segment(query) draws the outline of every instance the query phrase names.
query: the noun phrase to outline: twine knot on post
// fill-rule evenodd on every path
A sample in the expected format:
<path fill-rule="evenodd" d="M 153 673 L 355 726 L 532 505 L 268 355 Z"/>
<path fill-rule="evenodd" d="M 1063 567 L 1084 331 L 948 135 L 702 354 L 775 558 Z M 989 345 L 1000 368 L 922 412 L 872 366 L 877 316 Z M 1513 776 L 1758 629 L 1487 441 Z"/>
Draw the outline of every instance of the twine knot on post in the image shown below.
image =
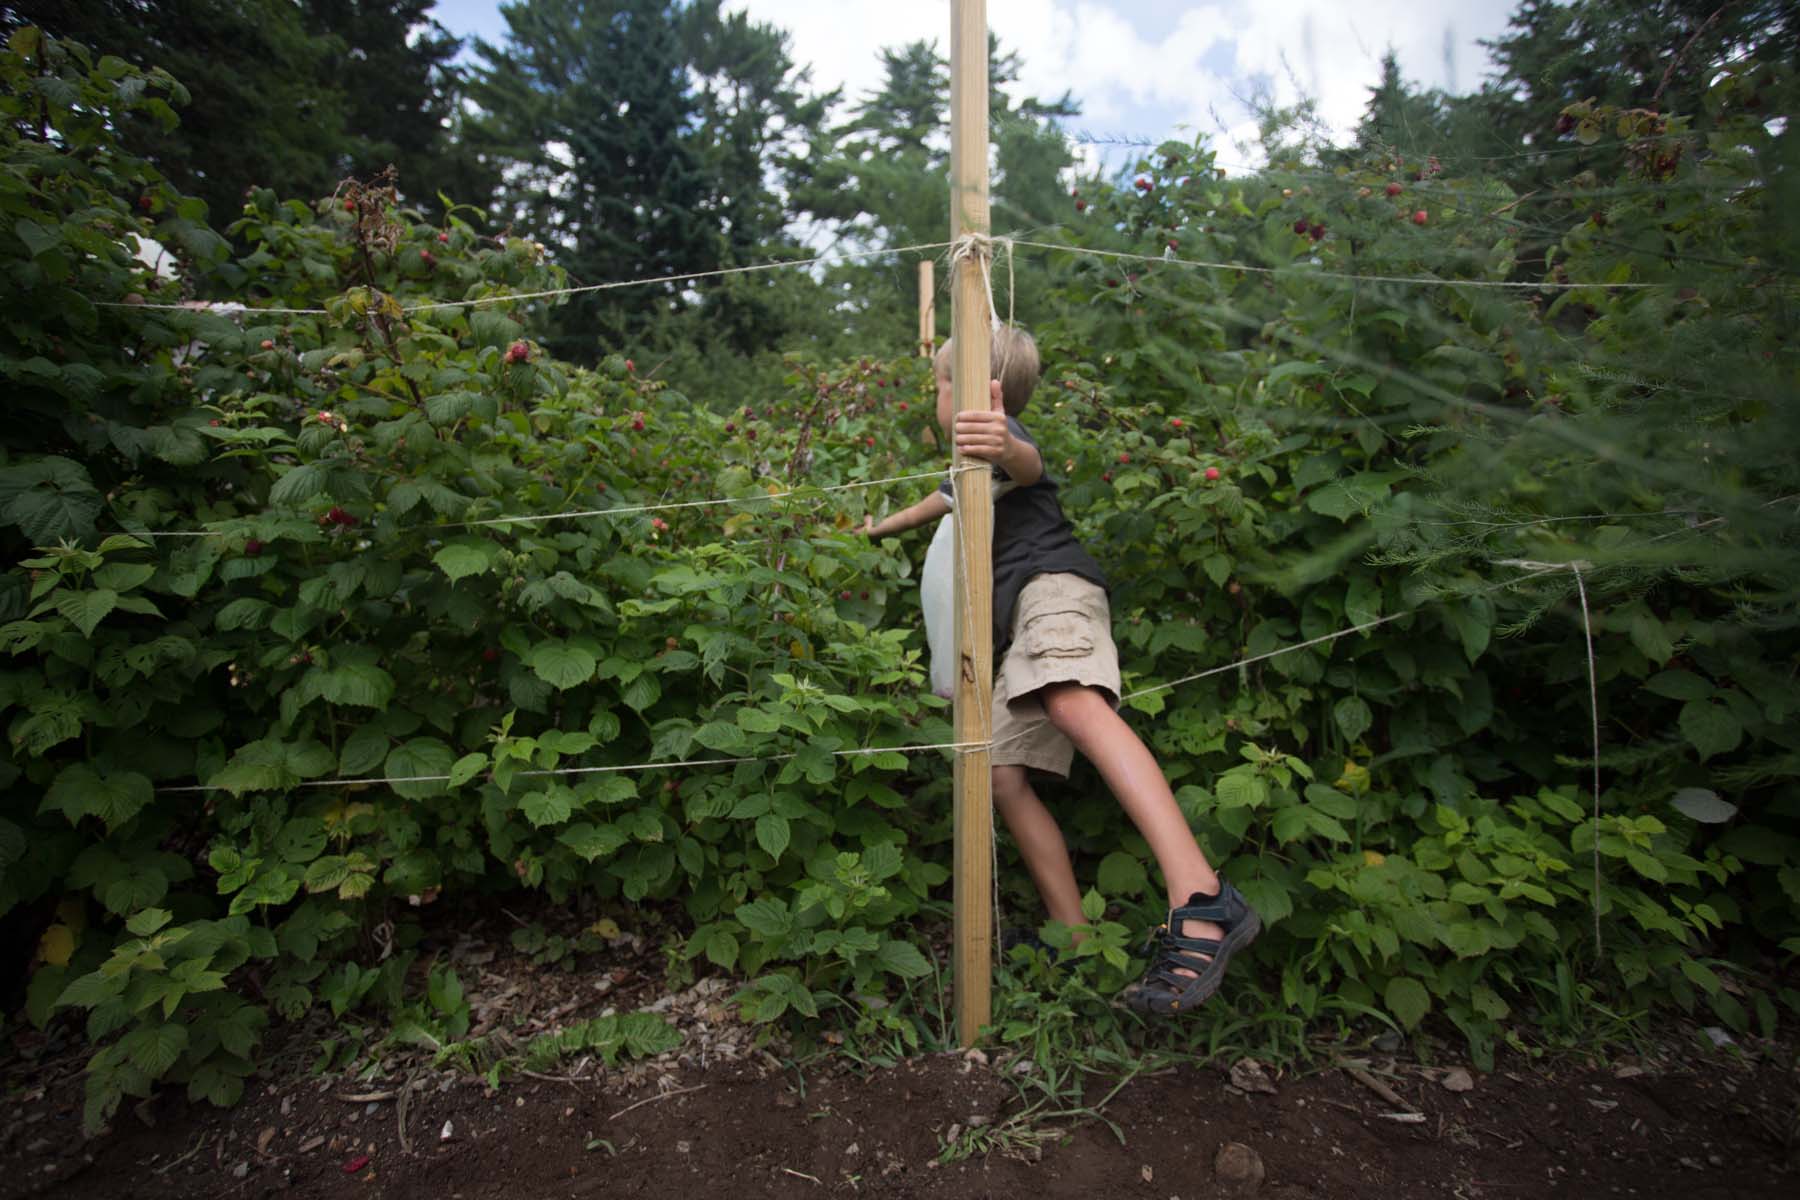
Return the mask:
<path fill-rule="evenodd" d="M 1014 240 L 1009 237 L 993 237 L 984 233 L 969 232 L 961 235 L 949 245 L 949 265 L 952 272 L 963 262 L 974 262 L 981 273 L 989 299 L 991 323 L 995 329 L 1002 327 L 994 297 L 991 266 L 997 246 L 1005 249 L 1008 272 L 1008 302 L 1006 326 L 1014 325 L 1015 276 L 1014 271 Z"/>

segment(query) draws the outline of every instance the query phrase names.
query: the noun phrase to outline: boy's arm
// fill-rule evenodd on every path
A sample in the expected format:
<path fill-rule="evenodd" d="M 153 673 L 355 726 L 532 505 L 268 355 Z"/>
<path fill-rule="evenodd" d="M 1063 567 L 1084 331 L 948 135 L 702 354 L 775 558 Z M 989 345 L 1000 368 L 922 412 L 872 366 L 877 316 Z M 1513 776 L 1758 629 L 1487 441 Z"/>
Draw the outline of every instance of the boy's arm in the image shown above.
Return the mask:
<path fill-rule="evenodd" d="M 873 539 L 907 531 L 949 514 L 951 507 L 950 500 L 940 492 L 934 491 L 924 499 L 878 522 L 866 517 L 862 532 Z"/>

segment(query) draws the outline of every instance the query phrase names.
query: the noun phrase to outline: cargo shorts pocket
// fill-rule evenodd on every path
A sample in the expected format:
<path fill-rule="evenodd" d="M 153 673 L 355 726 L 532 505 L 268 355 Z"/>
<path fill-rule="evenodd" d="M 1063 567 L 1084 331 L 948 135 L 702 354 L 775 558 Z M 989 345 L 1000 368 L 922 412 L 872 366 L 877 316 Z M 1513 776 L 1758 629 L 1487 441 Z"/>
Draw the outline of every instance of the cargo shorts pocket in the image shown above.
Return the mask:
<path fill-rule="evenodd" d="M 1094 653 L 1096 645 L 1093 617 L 1080 609 L 1048 611 L 1031 615 L 1021 633 L 1020 644 L 1030 658 L 1083 658 Z"/>

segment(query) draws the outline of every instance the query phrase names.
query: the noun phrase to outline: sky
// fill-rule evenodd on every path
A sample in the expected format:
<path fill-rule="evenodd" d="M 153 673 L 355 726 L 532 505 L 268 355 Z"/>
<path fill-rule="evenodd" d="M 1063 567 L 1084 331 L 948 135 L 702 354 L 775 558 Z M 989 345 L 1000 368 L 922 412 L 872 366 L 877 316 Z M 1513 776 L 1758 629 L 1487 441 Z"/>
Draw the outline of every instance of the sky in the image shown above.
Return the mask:
<path fill-rule="evenodd" d="M 1253 162 L 1253 154 L 1239 148 L 1255 130 L 1245 98 L 1260 90 L 1284 105 L 1304 94 L 1317 100 L 1324 121 L 1345 141 L 1367 103 L 1384 52 L 1392 47 L 1408 82 L 1462 94 L 1477 89 L 1491 68 L 1480 41 L 1503 33 L 1516 0 L 1335 0 L 1000 0 L 988 0 L 988 22 L 1004 48 L 1023 56 L 1022 94 L 1053 98 L 1069 90 L 1083 115 L 1064 123 L 1070 132 L 1102 143 L 1209 134 L 1222 162 Z M 818 90 L 839 86 L 854 100 L 880 85 L 879 49 L 931 38 L 949 55 L 950 0 L 728 0 L 727 7 L 788 31 L 795 62 L 809 65 Z M 433 15 L 453 33 L 500 41 L 506 28 L 496 0 L 440 0 Z M 1107 159 L 1136 153 L 1112 150 Z"/>

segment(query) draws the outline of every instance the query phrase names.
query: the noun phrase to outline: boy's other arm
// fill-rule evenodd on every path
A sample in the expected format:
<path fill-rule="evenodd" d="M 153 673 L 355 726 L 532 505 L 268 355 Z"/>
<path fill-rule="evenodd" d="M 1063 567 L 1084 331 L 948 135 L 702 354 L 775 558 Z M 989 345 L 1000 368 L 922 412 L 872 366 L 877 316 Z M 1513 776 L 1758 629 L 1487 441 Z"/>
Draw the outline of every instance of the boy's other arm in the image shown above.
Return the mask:
<path fill-rule="evenodd" d="M 951 502 L 940 492 L 934 491 L 924 499 L 877 522 L 867 517 L 861 531 L 870 538 L 874 539 L 907 531 L 947 515 L 951 510 Z"/>
<path fill-rule="evenodd" d="M 958 449 L 965 455 L 990 462 L 1000 467 L 1019 486 L 1031 486 L 1043 476 L 1042 458 L 1036 447 L 1012 435 L 1008 427 L 999 380 L 990 382 L 991 407 L 987 412 L 961 412 L 956 416 L 955 435 Z"/>

